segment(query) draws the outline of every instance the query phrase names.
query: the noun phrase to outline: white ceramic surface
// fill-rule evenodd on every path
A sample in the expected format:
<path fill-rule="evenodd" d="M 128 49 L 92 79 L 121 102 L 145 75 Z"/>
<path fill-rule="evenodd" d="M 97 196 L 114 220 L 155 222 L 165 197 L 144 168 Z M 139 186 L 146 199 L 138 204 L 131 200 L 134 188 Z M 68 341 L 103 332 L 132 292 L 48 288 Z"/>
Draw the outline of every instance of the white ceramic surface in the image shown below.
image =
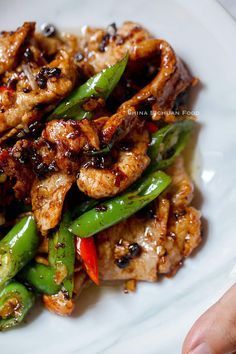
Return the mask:
<path fill-rule="evenodd" d="M 236 4 L 235 0 L 218 0 L 222 5 L 229 13 L 229 14 L 235 18 L 236 18 Z"/>
<path fill-rule="evenodd" d="M 236 280 L 236 245 L 235 222 L 236 191 L 235 186 L 236 165 L 235 161 L 236 143 L 235 133 L 236 127 L 236 74 L 235 70 L 236 56 L 235 40 L 236 36 L 236 26 L 232 19 L 215 0 L 118 0 L 39 0 L 0 0 L 0 29 L 13 29 L 25 20 L 36 20 L 39 24 L 43 22 L 51 22 L 63 28 L 75 29 L 84 24 L 99 25 L 106 25 L 116 20 L 118 24 L 127 19 L 138 21 L 146 26 L 155 34 L 168 40 L 190 68 L 193 73 L 201 79 L 202 86 L 194 100 L 194 108 L 200 112 L 199 120 L 201 127 L 198 143 L 195 170 L 196 182 L 202 196 L 201 208 L 204 218 L 204 244 L 200 251 L 186 261 L 184 266 L 173 279 L 166 279 L 156 284 L 139 284 L 137 294 L 124 295 L 118 288 L 107 287 L 85 291 L 78 302 L 76 314 L 71 318 L 58 318 L 39 308 L 32 315 L 26 325 L 0 335 L 0 353 L 49 354 L 92 354 L 99 353 L 114 354 L 118 353 L 133 354 L 180 354 L 181 344 L 187 331 L 195 319 L 221 294 Z"/>

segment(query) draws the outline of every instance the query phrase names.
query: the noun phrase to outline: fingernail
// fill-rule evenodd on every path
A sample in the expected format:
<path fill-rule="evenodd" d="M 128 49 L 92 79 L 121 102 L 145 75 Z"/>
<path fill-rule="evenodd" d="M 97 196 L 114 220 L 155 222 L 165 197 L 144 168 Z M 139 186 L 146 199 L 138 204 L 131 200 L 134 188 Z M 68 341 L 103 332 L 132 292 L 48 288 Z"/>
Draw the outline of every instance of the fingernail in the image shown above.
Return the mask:
<path fill-rule="evenodd" d="M 213 354 L 212 350 L 211 349 L 207 343 L 203 343 L 199 345 L 195 348 L 188 353 L 190 354 Z"/>

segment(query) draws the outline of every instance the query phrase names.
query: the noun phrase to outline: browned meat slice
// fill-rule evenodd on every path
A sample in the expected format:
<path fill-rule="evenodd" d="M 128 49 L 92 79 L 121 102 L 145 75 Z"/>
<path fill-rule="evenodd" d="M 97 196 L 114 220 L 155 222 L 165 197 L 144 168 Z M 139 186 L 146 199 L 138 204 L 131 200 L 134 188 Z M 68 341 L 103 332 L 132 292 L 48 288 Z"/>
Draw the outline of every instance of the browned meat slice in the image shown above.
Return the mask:
<path fill-rule="evenodd" d="M 140 57 L 144 58 L 146 54 L 148 58 L 156 53 L 160 53 L 160 68 L 157 74 L 152 81 L 137 93 L 129 100 L 122 104 L 120 110 L 128 109 L 131 107 L 137 108 L 142 104 L 151 99 L 152 113 L 152 119 L 157 120 L 164 117 L 166 121 L 171 121 L 175 120 L 175 116 L 171 113 L 176 99 L 179 94 L 187 89 L 194 82 L 192 77 L 184 66 L 171 47 L 165 40 L 151 39 L 143 42 L 138 45 L 132 59 L 137 61 Z"/>
<path fill-rule="evenodd" d="M 192 182 L 185 170 L 184 166 L 184 162 L 183 158 L 179 157 L 180 158 L 177 158 L 174 164 L 167 169 L 166 173 L 172 176 L 172 184 L 167 194 L 171 194 L 171 201 L 174 207 L 177 208 L 179 207 L 181 210 L 181 207 L 186 206 L 190 204 L 193 198 L 194 187 Z"/>
<path fill-rule="evenodd" d="M 106 29 L 100 29 L 95 28 L 87 27 L 85 33 L 84 31 L 83 36 L 79 42 L 79 48 L 83 53 L 86 58 L 86 62 L 82 64 L 88 63 L 92 68 L 94 72 L 97 73 L 99 72 L 109 65 L 113 65 L 122 58 L 127 52 L 131 53 L 136 50 L 136 45 L 141 42 L 152 37 L 149 32 L 136 23 L 130 22 L 125 22 L 121 27 L 117 29 L 116 26 L 110 26 Z"/>
<path fill-rule="evenodd" d="M 44 55 L 46 58 L 51 57 L 56 55 L 63 45 L 64 44 L 62 40 L 60 38 L 54 37 L 45 37 L 43 34 L 39 33 L 35 33 L 34 39 L 40 51 L 44 53 Z"/>
<path fill-rule="evenodd" d="M 79 168 L 81 164 L 78 157 L 75 153 L 77 148 L 81 145 L 81 140 L 85 142 L 85 136 L 76 136 L 76 125 L 70 123 L 70 121 L 65 122 L 61 121 L 52 121 L 43 131 L 41 137 L 35 140 L 25 139 L 18 140 L 12 148 L 12 156 L 21 163 L 21 165 L 26 167 L 32 171 L 35 175 L 41 179 L 52 173 L 52 172 L 61 171 L 65 173 L 72 174 L 78 172 Z"/>
<path fill-rule="evenodd" d="M 16 198 L 21 200 L 27 198 L 29 195 L 30 190 L 34 179 L 34 175 L 33 171 L 29 169 L 29 168 L 14 157 L 11 150 L 0 150 L 0 168 L 4 173 L 7 177 L 8 183 L 9 188 L 9 182 L 11 186 L 12 185 L 14 192 Z"/>
<path fill-rule="evenodd" d="M 27 22 L 22 25 L 24 26 L 19 28 L 14 32 L 4 32 L 0 38 L 0 74 L 3 74 L 5 71 L 10 70 L 17 65 L 18 60 L 18 56 L 22 46 L 25 42 L 28 37 L 31 36 L 35 28 L 35 24 Z"/>
<path fill-rule="evenodd" d="M 97 243 L 99 262 L 99 266 L 101 279 L 107 280 L 130 279 L 152 281 L 157 280 L 159 274 L 163 274 L 170 275 L 176 272 L 184 258 L 190 255 L 193 250 L 198 246 L 201 241 L 201 228 L 200 213 L 194 208 L 187 205 L 191 201 L 192 189 L 192 183 L 188 177 L 184 169 L 182 158 L 179 158 L 169 171 L 172 173 L 172 184 L 167 192 L 156 200 L 156 209 L 154 213 L 154 217 L 148 219 L 144 216 L 134 216 L 125 221 L 114 226 L 97 235 Z"/>
<path fill-rule="evenodd" d="M 123 111 L 121 110 L 110 117 L 106 117 L 106 120 L 105 124 L 102 127 L 101 131 L 101 135 L 103 143 L 108 144 L 108 143 L 120 140 L 123 138 L 137 126 L 143 125 L 142 124 L 138 117 L 138 116 L 133 108 L 132 107 L 127 111 Z M 100 120 L 105 117 L 101 118 L 97 120 Z"/>
<path fill-rule="evenodd" d="M 159 260 L 157 265 L 157 269 L 158 273 L 162 274 L 171 275 L 175 274 L 178 269 L 181 265 L 183 260 L 192 253 L 193 250 L 198 246 L 201 241 L 201 229 L 200 212 L 192 207 L 185 207 L 179 212 L 175 212 L 171 213 L 168 222 L 167 234 L 164 240 L 160 239 L 160 241 L 158 244 Z"/>
<path fill-rule="evenodd" d="M 131 148 L 127 151 L 119 151 L 116 163 L 115 163 L 108 169 L 101 169 L 90 167 L 83 167 L 80 169 L 79 176 L 77 180 L 77 184 L 80 190 L 89 196 L 97 199 L 114 196 L 127 188 L 140 177 L 143 172 L 147 167 L 150 161 L 147 152 L 149 141 L 149 133 L 145 130 L 137 130 L 131 133 L 130 138 Z"/>
<path fill-rule="evenodd" d="M 59 169 L 69 172 L 76 171 L 78 172 L 79 164 L 79 153 L 87 152 L 93 150 L 100 150 L 100 139 L 102 144 L 108 144 L 112 141 L 114 143 L 119 141 L 127 136 L 131 131 L 137 127 L 141 129 L 144 125 L 138 118 L 134 110 L 130 109 L 128 114 L 125 112 L 120 112 L 110 117 L 101 117 L 92 121 L 85 119 L 80 121 L 70 120 L 54 120 L 47 123 L 41 135 L 41 142 L 43 141 L 49 143 L 54 149 L 53 159 Z M 33 144 L 39 154 L 39 149 L 40 142 Z M 45 150 L 42 155 L 45 160 Z"/>
<path fill-rule="evenodd" d="M 38 227 L 43 232 L 53 228 L 59 223 L 63 206 L 64 200 L 67 193 L 70 188 L 75 180 L 75 177 L 61 172 L 53 173 L 53 174 L 42 180 L 36 179 L 32 187 L 31 193 L 32 207 Z"/>
<path fill-rule="evenodd" d="M 81 165 L 79 154 L 81 149 L 87 150 L 90 149 L 99 149 L 99 141 L 97 128 L 95 123 L 87 120 L 77 121 L 70 120 L 66 121 L 60 120 L 54 120 L 46 124 L 45 128 L 42 132 L 41 137 L 33 141 L 30 139 L 24 139 L 18 140 L 12 148 L 8 150 L 2 149 L 0 153 L 0 168 L 5 174 L 10 182 L 9 187 L 13 188 L 16 198 L 19 199 L 30 197 L 30 191 L 34 179 L 39 177 L 34 184 L 33 191 L 39 185 L 47 184 L 57 179 L 58 175 L 53 176 L 50 174 L 60 171 L 65 174 L 65 180 L 72 179 L 66 175 L 69 174 L 76 175 Z"/>
<path fill-rule="evenodd" d="M 76 51 L 77 40 L 67 37 L 66 41 L 56 38 L 45 38 L 41 35 L 35 35 L 34 30 L 34 24 L 30 23 L 26 23 L 13 34 L 8 33 L 3 35 L 0 39 L 0 67 L 1 79 L 0 102 L 0 135 L 7 131 L 1 141 L 16 133 L 20 129 L 28 127 L 29 123 L 40 119 L 44 113 L 53 109 L 55 105 L 71 91 L 78 77 L 78 69 L 74 62 L 74 54 Z"/>
<path fill-rule="evenodd" d="M 62 120 L 54 120 L 46 124 L 46 126 L 42 134 L 42 138 L 58 146 L 63 145 L 66 149 L 74 152 L 79 153 L 81 149 L 85 148 L 89 148 L 99 149 L 99 141 L 98 132 L 94 123 L 85 119 L 81 121 L 69 120 L 66 121 Z"/>
<path fill-rule="evenodd" d="M 128 51 L 129 54 L 128 73 L 133 71 L 137 73 L 144 67 L 149 65 L 157 71 L 156 76 L 130 99 L 120 107 L 123 111 L 132 107 L 137 109 L 149 100 L 152 108 L 152 118 L 156 120 L 163 118 L 167 121 L 174 121 L 174 115 L 170 113 L 175 103 L 177 96 L 191 86 L 193 79 L 170 45 L 166 41 L 152 38 L 150 34 L 140 26 L 131 22 L 125 22 L 118 30 L 114 27 L 109 27 L 107 31 L 99 29 L 89 29 L 85 33 L 85 39 L 80 41 L 81 49 L 84 53 L 85 57 L 84 65 L 90 65 L 97 72 L 101 71 L 105 66 L 113 64 L 123 57 Z"/>
<path fill-rule="evenodd" d="M 75 301 L 72 299 L 68 298 L 64 292 L 60 291 L 58 294 L 52 295 L 43 295 L 43 302 L 45 307 L 51 312 L 61 316 L 67 316 L 71 315 L 74 309 L 75 305 Z"/>
<path fill-rule="evenodd" d="M 45 129 L 42 131 L 41 138 L 31 144 L 35 153 L 29 157 L 37 174 L 38 169 L 35 165 L 35 160 L 43 162 L 45 167 L 47 167 L 49 171 L 53 168 L 56 170 L 60 170 L 70 174 L 75 174 L 78 172 L 81 165 L 81 152 L 93 149 L 99 150 L 99 144 L 100 146 L 97 128 L 93 121 L 89 121 L 85 119 L 81 121 L 69 120 L 66 121 L 62 120 L 54 120 L 46 124 Z M 37 155 L 37 160 L 35 156 L 35 155 Z"/>
<path fill-rule="evenodd" d="M 48 110 L 52 109 L 52 107 L 68 94 L 73 88 L 77 75 L 76 69 L 70 56 L 62 50 L 57 56 L 55 60 L 49 64 L 47 70 L 54 69 L 55 76 L 48 78 L 44 88 L 40 88 L 38 87 L 26 93 L 22 91 L 18 92 L 14 91 L 9 98 L 8 101 L 1 99 L 6 92 L 0 92 L 0 99 L 2 103 L 2 110 L 0 113 L 0 132 L 3 132 L 8 129 L 15 127 L 18 129 L 25 126 L 32 121 L 40 119 L 43 113 Z M 43 71 L 37 70 L 36 76 Z"/>
<path fill-rule="evenodd" d="M 160 238 L 166 236 L 166 225 L 168 217 L 168 204 L 160 203 L 162 204 L 161 208 L 162 218 L 157 220 L 154 219 L 146 221 L 140 218 L 132 217 L 127 220 L 112 227 L 100 233 L 97 237 L 97 242 L 99 262 L 99 266 L 100 278 L 103 280 L 123 280 L 130 279 L 152 281 L 157 280 L 157 268 L 159 257 L 157 253 L 158 242 Z M 137 254 L 131 259 L 129 259 L 129 254 L 132 249 L 136 250 L 137 247 Z"/>

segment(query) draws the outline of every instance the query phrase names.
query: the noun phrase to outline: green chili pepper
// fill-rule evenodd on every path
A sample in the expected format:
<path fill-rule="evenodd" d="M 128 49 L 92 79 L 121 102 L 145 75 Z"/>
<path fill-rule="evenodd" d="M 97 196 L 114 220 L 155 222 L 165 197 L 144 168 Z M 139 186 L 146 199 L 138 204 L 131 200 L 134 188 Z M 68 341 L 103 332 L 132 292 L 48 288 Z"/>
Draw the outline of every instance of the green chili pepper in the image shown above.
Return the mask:
<path fill-rule="evenodd" d="M 61 290 L 62 286 L 56 283 L 55 280 L 55 268 L 51 266 L 47 266 L 43 264 L 32 262 L 32 263 L 23 268 L 21 272 L 18 275 L 18 279 L 29 285 L 33 287 L 37 292 L 46 294 L 51 295 L 58 293 Z"/>
<path fill-rule="evenodd" d="M 171 178 L 161 171 L 157 171 L 143 178 L 135 184 L 135 189 L 115 198 L 105 202 L 101 205 L 86 212 L 80 216 L 70 225 L 69 230 L 76 235 L 80 237 L 89 237 L 127 218 L 142 208 L 156 198 L 171 182 Z"/>
<path fill-rule="evenodd" d="M 66 213 L 63 218 L 58 231 L 54 235 L 52 239 L 50 239 L 49 246 L 49 258 L 50 266 L 34 262 L 26 266 L 18 275 L 19 279 L 34 287 L 36 291 L 46 294 L 51 295 L 58 293 L 62 288 L 66 290 L 71 298 L 72 297 L 73 289 L 73 278 L 74 272 L 75 252 L 74 237 L 68 230 L 68 222 L 70 221 L 70 217 L 69 213 Z"/>
<path fill-rule="evenodd" d="M 21 269 L 33 258 L 36 253 L 39 243 L 39 239 L 37 233 L 36 224 L 32 216 L 28 216 L 21 219 L 10 231 L 0 242 L 0 286 L 15 276 L 18 272 Z"/>
<path fill-rule="evenodd" d="M 17 325 L 24 319 L 29 310 L 34 304 L 34 294 L 26 289 L 27 288 L 20 283 L 13 281 L 8 284 L 6 284 L 4 288 L 0 291 L 0 329 L 1 331 Z"/>
<path fill-rule="evenodd" d="M 72 218 L 76 218 L 78 217 L 89 210 L 93 208 L 99 204 L 99 200 L 90 198 L 84 201 L 79 205 L 75 207 L 72 213 Z"/>
<path fill-rule="evenodd" d="M 62 118 L 66 119 L 71 118 L 78 120 L 85 118 L 90 119 L 93 113 L 85 111 L 82 107 L 87 100 L 91 98 L 100 98 L 107 99 L 119 81 L 124 71 L 128 61 L 128 54 L 123 59 L 114 65 L 107 68 L 103 70 L 99 73 L 92 77 L 84 84 L 73 91 L 71 95 L 63 100 L 57 107 L 49 116 L 47 120 Z"/>
<path fill-rule="evenodd" d="M 176 157 L 180 154 L 185 147 L 188 141 L 193 128 L 194 122 L 187 119 L 176 123 L 170 124 L 159 130 L 156 133 L 152 134 L 152 138 L 148 152 L 152 162 L 147 170 L 149 172 L 154 171 L 158 169 L 164 169 L 171 165 L 174 161 Z"/>
<path fill-rule="evenodd" d="M 68 293 L 71 298 L 72 296 L 74 285 L 73 277 L 74 273 L 75 253 L 75 244 L 74 235 L 69 232 L 68 228 L 68 224 L 71 220 L 69 212 L 64 214 L 59 229 L 49 241 L 49 261 L 51 266 L 55 268 L 55 280 L 58 285 L 62 284 L 64 288 Z"/>
<path fill-rule="evenodd" d="M 92 150 L 87 152 L 86 155 L 94 156 L 99 155 L 105 155 L 109 153 L 110 153 L 111 150 L 115 142 L 115 140 L 114 140 L 105 147 L 103 149 L 97 150 Z"/>

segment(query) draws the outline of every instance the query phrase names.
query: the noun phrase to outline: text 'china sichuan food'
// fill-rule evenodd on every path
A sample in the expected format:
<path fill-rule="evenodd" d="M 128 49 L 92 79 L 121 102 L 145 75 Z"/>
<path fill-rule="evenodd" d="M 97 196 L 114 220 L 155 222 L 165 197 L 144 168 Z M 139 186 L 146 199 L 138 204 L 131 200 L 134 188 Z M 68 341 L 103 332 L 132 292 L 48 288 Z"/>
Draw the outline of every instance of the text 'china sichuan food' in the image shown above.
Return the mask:
<path fill-rule="evenodd" d="M 147 30 L 134 22 L 126 22 L 119 28 L 113 23 L 105 29 L 88 27 L 82 29 L 81 35 L 59 34 L 52 25 L 46 25 L 40 33 L 35 32 L 35 23 L 26 22 L 14 32 L 2 32 L 0 39 L 0 329 L 4 330 L 20 323 L 40 295 L 47 310 L 62 315 L 71 315 L 76 301 L 83 287 L 93 282 L 98 285 L 105 281 L 123 280 L 127 291 L 135 290 L 136 281 L 156 282 L 163 275 L 172 276 L 201 241 L 201 229 L 200 212 L 191 206 L 193 195 L 193 184 L 185 169 L 182 153 L 195 127 L 194 117 L 189 114 L 186 104 L 190 89 L 196 82 L 166 40 L 153 38 Z"/>

